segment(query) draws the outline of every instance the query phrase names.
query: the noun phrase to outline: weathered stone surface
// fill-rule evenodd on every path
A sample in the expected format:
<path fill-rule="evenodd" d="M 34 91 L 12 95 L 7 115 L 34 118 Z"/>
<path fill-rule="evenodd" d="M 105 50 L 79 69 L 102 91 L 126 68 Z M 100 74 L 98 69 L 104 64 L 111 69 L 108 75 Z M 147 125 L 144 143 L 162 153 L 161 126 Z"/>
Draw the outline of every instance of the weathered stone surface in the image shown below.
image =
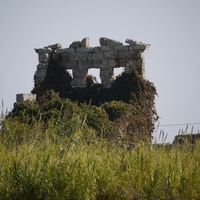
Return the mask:
<path fill-rule="evenodd" d="M 90 47 L 90 42 L 88 37 L 84 38 L 81 42 L 81 47 Z"/>
<path fill-rule="evenodd" d="M 140 47 L 146 49 L 148 49 L 150 46 L 150 44 L 146 44 L 136 40 L 130 39 L 128 37 L 128 40 L 127 38 L 125 42 L 133 46 L 135 46 L 134 49 L 140 49 Z"/>
<path fill-rule="evenodd" d="M 73 72 L 73 83 L 75 87 L 78 87 L 83 88 L 87 86 L 86 80 L 87 72 L 88 74 L 88 69 L 84 68 L 80 68 L 78 69 L 74 69 Z"/>
<path fill-rule="evenodd" d="M 109 46 L 102 46 L 101 45 L 100 50 L 108 52 L 109 51 L 113 50 L 113 47 Z"/>
<path fill-rule="evenodd" d="M 114 69 L 110 67 L 106 67 L 108 68 L 104 68 L 100 70 L 100 72 L 101 84 L 106 88 L 110 88 L 114 79 Z"/>
<path fill-rule="evenodd" d="M 77 47 L 76 52 L 93 52 L 94 50 L 94 48 L 90 47 L 80 47 L 82 48 L 78 48 Z"/>
<path fill-rule="evenodd" d="M 76 48 L 81 47 L 81 42 L 79 41 L 75 41 L 71 44 L 70 44 L 69 48 Z"/>
<path fill-rule="evenodd" d="M 78 62 L 76 61 L 64 61 L 66 62 L 62 62 L 64 63 L 62 64 L 65 69 L 74 69 L 78 67 Z"/>
<path fill-rule="evenodd" d="M 93 52 L 101 52 L 101 51 L 100 47 L 94 47 L 93 50 Z"/>
<path fill-rule="evenodd" d="M 139 45 L 145 45 L 145 44 L 139 41 L 131 39 L 128 38 L 128 40 L 127 38 L 125 42 L 129 44 L 134 46 Z"/>
<path fill-rule="evenodd" d="M 79 69 L 82 68 L 86 68 L 88 69 L 92 68 L 92 61 L 90 60 L 82 60 L 78 61 L 78 67 Z"/>
<path fill-rule="evenodd" d="M 62 45 L 59 43 L 58 43 L 51 45 L 47 46 L 47 48 L 55 49 L 62 48 Z"/>
<path fill-rule="evenodd" d="M 111 68 L 115 68 L 119 67 L 118 64 L 118 62 L 116 60 L 112 59 L 108 59 L 107 62 L 107 66 L 109 66 Z"/>
<path fill-rule="evenodd" d="M 91 64 L 91 68 L 99 69 L 103 68 L 103 63 L 101 59 L 99 60 L 92 60 Z"/>
<path fill-rule="evenodd" d="M 129 48 L 129 50 L 145 50 L 149 48 L 149 46 L 143 45 L 137 45 L 133 46 L 135 45 L 130 45 Z"/>
<path fill-rule="evenodd" d="M 114 46 L 114 50 L 119 51 L 128 51 L 129 50 L 129 46 L 128 45 L 124 46 L 126 45 L 122 45 L 118 46 Z"/>
<path fill-rule="evenodd" d="M 116 51 L 111 50 L 113 51 L 106 51 L 103 53 L 104 59 L 116 59 L 118 55 L 118 52 Z"/>
<path fill-rule="evenodd" d="M 96 60 L 103 59 L 104 58 L 103 53 L 104 52 L 90 52 L 92 53 L 88 53 L 88 55 L 87 59 L 90 60 Z"/>
<path fill-rule="evenodd" d="M 134 51 L 130 51 L 123 50 L 119 51 L 118 52 L 118 57 L 119 59 L 123 58 L 128 59 L 132 59 L 130 58 L 134 59 L 135 52 Z"/>
<path fill-rule="evenodd" d="M 37 66 L 37 70 L 47 70 L 47 64 L 49 63 L 39 63 Z"/>
<path fill-rule="evenodd" d="M 88 53 L 86 52 L 77 52 L 69 54 L 69 59 L 72 60 L 76 60 L 77 61 L 82 60 L 86 60 L 88 55 Z"/>
<path fill-rule="evenodd" d="M 119 62 L 119 66 L 124 67 L 126 66 L 126 59 L 122 58 L 117 60 Z"/>
<path fill-rule="evenodd" d="M 38 85 L 42 82 L 44 81 L 46 74 L 46 70 L 37 70 L 35 74 L 35 81 L 36 85 Z"/>
<path fill-rule="evenodd" d="M 40 53 L 39 55 L 38 53 L 38 57 L 39 63 L 44 63 L 48 61 L 49 59 L 49 54 L 47 53 Z"/>
<path fill-rule="evenodd" d="M 39 49 L 38 48 L 34 48 L 35 52 L 38 53 L 39 53 Z"/>
<path fill-rule="evenodd" d="M 99 41 L 101 46 L 117 46 L 122 45 L 124 44 L 120 42 L 115 40 L 104 37 L 101 37 Z"/>
<path fill-rule="evenodd" d="M 55 53 L 70 53 L 68 52 L 73 53 L 75 52 L 75 49 L 71 48 L 65 48 L 63 49 L 57 49 L 56 48 Z"/>
<path fill-rule="evenodd" d="M 134 60 L 133 60 L 129 59 L 131 60 L 126 60 L 125 69 L 125 73 L 129 74 L 133 72 L 133 67 L 137 66 L 136 65 L 136 61 Z"/>
<path fill-rule="evenodd" d="M 141 55 L 140 51 L 136 51 L 134 54 L 134 57 L 137 61 L 140 57 L 141 59 Z"/>
<path fill-rule="evenodd" d="M 89 68 L 95 68 L 100 69 L 100 74 L 101 82 L 105 88 L 110 87 L 113 80 L 113 69 L 121 66 L 125 68 L 125 73 L 131 73 L 134 65 L 139 72 L 145 79 L 145 63 L 144 52 L 150 45 L 137 41 L 130 39 L 125 40 L 130 45 L 124 45 L 120 42 L 111 39 L 105 38 L 100 38 L 100 42 L 101 46 L 95 47 L 89 47 L 89 38 L 85 38 L 81 41 L 76 41 L 71 44 L 69 48 L 62 49 L 59 44 L 51 45 L 47 46 L 49 47 L 34 50 L 38 53 L 39 59 L 39 63 L 35 75 L 36 85 L 41 83 L 45 78 L 49 60 L 50 53 L 54 58 L 61 54 L 61 61 L 62 66 L 66 69 L 72 69 L 74 87 L 86 87 L 86 78 Z M 54 47 L 58 49 L 54 49 Z"/>
<path fill-rule="evenodd" d="M 37 49 L 37 50 L 39 54 L 46 53 L 51 53 L 52 51 L 52 49 L 50 48 L 39 48 L 41 49 Z"/>
<path fill-rule="evenodd" d="M 19 102 L 23 102 L 28 100 L 29 101 L 36 101 L 36 94 L 17 94 L 16 97 L 16 101 Z"/>

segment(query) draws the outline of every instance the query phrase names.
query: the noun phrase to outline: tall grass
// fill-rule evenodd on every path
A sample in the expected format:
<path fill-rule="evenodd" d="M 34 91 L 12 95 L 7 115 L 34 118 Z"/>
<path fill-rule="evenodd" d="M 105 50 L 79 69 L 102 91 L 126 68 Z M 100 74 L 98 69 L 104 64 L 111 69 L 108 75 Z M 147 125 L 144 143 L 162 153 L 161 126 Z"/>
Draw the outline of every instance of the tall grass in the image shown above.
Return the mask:
<path fill-rule="evenodd" d="M 104 139 L 96 138 L 92 131 L 87 130 L 89 134 L 84 134 L 83 129 L 77 127 L 74 133 L 68 137 L 56 134 L 56 129 L 50 126 L 45 132 L 40 123 L 30 128 L 28 125 L 20 124 L 13 119 L 12 121 L 7 121 L 1 131 L 0 140 L 0 199 L 4 200 L 9 199 L 104 199 L 200 199 L 200 146 L 197 142 L 194 147 L 188 146 L 160 146 L 140 143 L 130 150 L 110 143 Z"/>

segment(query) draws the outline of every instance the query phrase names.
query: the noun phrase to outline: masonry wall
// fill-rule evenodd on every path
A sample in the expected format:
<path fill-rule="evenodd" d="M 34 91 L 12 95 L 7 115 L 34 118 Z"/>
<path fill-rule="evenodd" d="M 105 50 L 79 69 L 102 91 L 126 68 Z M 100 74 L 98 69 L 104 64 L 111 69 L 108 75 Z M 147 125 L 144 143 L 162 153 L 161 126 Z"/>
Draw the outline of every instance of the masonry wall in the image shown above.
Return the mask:
<path fill-rule="evenodd" d="M 111 87 L 112 82 L 114 79 L 114 68 L 125 67 L 125 73 L 131 73 L 134 65 L 139 72 L 145 79 L 145 64 L 144 51 L 148 49 L 150 45 L 130 39 L 127 39 L 125 42 L 129 45 L 125 45 L 118 41 L 106 38 L 99 38 L 100 46 L 96 47 L 90 47 L 89 42 L 89 38 L 85 38 L 81 41 L 76 41 L 71 44 L 68 48 L 62 48 L 61 44 L 50 45 L 46 47 L 34 50 L 38 53 L 39 64 L 37 65 L 37 69 L 35 75 L 36 86 L 44 80 L 48 66 L 49 58 L 51 54 L 56 55 L 58 54 L 61 55 L 62 65 L 65 69 L 72 69 L 73 79 L 73 83 L 74 87 L 86 87 L 86 77 L 88 73 L 88 69 L 95 68 L 100 69 L 100 74 L 101 84 L 106 88 Z"/>

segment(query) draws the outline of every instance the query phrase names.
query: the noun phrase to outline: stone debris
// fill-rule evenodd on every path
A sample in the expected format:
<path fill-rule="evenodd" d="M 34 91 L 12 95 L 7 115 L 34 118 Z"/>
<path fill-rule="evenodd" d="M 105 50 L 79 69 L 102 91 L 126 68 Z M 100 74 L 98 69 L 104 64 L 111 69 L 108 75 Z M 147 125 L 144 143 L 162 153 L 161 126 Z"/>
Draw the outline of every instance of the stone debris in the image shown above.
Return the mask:
<path fill-rule="evenodd" d="M 151 44 L 146 44 L 136 40 L 130 39 L 126 39 L 125 43 L 129 44 L 133 46 L 142 46 L 146 48 L 144 49 L 148 49 L 150 45 Z"/>
<path fill-rule="evenodd" d="M 104 37 L 101 37 L 99 40 L 101 46 L 117 46 L 122 45 L 124 44 L 120 42 L 115 40 Z"/>
<path fill-rule="evenodd" d="M 62 45 L 59 43 L 55 43 L 57 44 L 47 46 L 47 48 L 55 49 L 62 48 Z"/>

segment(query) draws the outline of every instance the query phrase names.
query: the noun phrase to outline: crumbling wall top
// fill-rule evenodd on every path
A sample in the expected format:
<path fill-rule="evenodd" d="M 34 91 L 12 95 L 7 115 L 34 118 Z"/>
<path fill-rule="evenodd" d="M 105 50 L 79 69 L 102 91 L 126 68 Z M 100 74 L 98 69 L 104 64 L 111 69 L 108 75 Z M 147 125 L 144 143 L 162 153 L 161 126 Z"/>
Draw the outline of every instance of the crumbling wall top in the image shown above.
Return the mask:
<path fill-rule="evenodd" d="M 147 44 L 131 39 L 127 39 L 124 41 L 128 44 L 124 46 L 122 42 L 111 39 L 102 36 L 99 40 L 100 46 L 94 47 L 90 47 L 90 43 L 88 37 L 82 39 L 82 41 L 75 41 L 70 44 L 68 48 L 62 48 L 62 45 L 58 43 L 56 44 L 47 46 L 43 48 L 35 49 L 36 53 L 38 53 L 39 62 L 35 76 L 36 80 L 36 85 L 42 82 L 46 76 L 46 72 L 50 56 L 50 54 L 60 54 L 62 58 L 62 66 L 66 69 L 72 69 L 73 73 L 73 83 L 74 87 L 86 87 L 86 77 L 89 69 L 94 68 L 100 69 L 100 77 L 102 85 L 107 88 L 111 87 L 112 82 L 114 79 L 114 68 L 125 67 L 125 73 L 131 73 L 134 65 L 141 75 L 145 78 L 145 73 L 144 50 L 148 49 L 151 44 Z"/>

